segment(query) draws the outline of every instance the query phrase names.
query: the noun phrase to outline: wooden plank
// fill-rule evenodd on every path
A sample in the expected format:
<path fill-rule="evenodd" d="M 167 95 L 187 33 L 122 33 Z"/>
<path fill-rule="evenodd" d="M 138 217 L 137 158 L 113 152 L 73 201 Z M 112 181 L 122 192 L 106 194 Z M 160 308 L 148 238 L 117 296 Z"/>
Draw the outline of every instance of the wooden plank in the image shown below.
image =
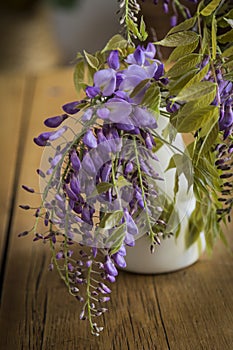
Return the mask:
<path fill-rule="evenodd" d="M 6 243 L 6 239 L 9 219 L 10 219 L 11 205 L 14 196 L 13 189 L 15 177 L 14 178 L 15 173 L 16 159 L 20 135 L 20 125 L 22 117 L 23 105 L 23 94 L 25 90 L 25 77 L 16 77 L 10 74 L 3 74 L 0 78 L 0 118 L 1 122 L 0 133 L 0 157 L 1 161 L 0 178 L 1 178 L 0 185 L 0 261 L 0 272 L 1 270 L 2 261 L 4 254 L 4 248 Z"/>
<path fill-rule="evenodd" d="M 33 220 L 30 214 L 24 213 L 15 208 L 15 212 L 11 235 L 10 248 L 2 299 L 2 304 L 0 322 L 1 335 L 0 340 L 0 349 L 51 349 L 55 348 L 64 349 L 145 349 L 151 348 L 165 350 L 167 346 L 164 330 L 162 325 L 154 291 L 151 281 L 154 277 L 144 279 L 140 276 L 135 276 L 122 273 L 117 284 L 113 289 L 112 314 L 107 313 L 105 321 L 106 325 L 105 335 L 99 339 L 92 337 L 87 323 L 79 320 L 79 306 L 75 300 L 67 295 L 66 289 L 55 273 L 48 273 L 46 267 L 49 263 L 48 247 L 37 243 L 32 243 L 30 238 L 18 239 L 17 233 L 24 230 L 33 224 Z M 36 87 L 32 111 L 19 182 L 34 187 L 38 187 L 37 176 L 33 175 L 35 169 L 39 166 L 41 151 L 32 144 L 32 138 L 42 130 L 42 121 L 47 115 L 59 113 L 59 105 L 77 98 L 71 84 L 71 70 L 65 70 L 46 75 L 38 80 Z M 18 203 L 27 204 L 31 195 L 18 189 Z M 145 285 L 148 294 L 143 293 Z M 131 300 L 133 288 L 135 295 Z"/>
<path fill-rule="evenodd" d="M 40 243 L 32 243 L 30 238 L 17 239 L 17 233 L 31 227 L 33 220 L 31 214 L 23 213 L 15 207 L 14 221 L 12 227 L 8 258 L 6 270 L 0 315 L 0 349 L 14 350 L 23 349 L 53 349 L 66 350 L 77 349 L 108 350 L 129 349 L 133 350 L 150 349 L 182 349 L 231 349 L 232 335 L 232 287 L 232 259 L 219 244 L 211 261 L 205 257 L 199 262 L 188 269 L 171 274 L 156 276 L 145 276 L 121 272 L 117 282 L 113 289 L 110 311 L 104 316 L 105 330 L 101 338 L 95 338 L 90 335 L 88 324 L 79 320 L 79 307 L 76 300 L 67 295 L 67 291 L 55 272 L 49 273 L 46 268 L 49 263 L 48 247 Z M 60 113 L 59 105 L 77 98 L 71 84 L 72 70 L 65 70 L 46 74 L 38 79 L 33 100 L 33 106 L 25 146 L 21 172 L 19 182 L 38 188 L 38 178 L 33 175 L 40 162 L 41 150 L 32 144 L 32 138 L 43 130 L 42 121 L 46 116 Z M 26 204 L 33 201 L 28 193 L 18 190 L 18 203 Z"/>
<path fill-rule="evenodd" d="M 215 248 L 212 258 L 204 255 L 199 262 L 187 269 L 171 274 L 158 276 L 155 287 L 157 291 L 161 312 L 167 335 L 170 349 L 188 350 L 199 349 L 231 350 L 233 347 L 233 264 L 232 251 L 230 254 L 220 242 Z M 229 225 L 228 230 L 229 234 L 232 234 L 233 227 Z M 232 250 L 233 245 L 229 240 Z"/>

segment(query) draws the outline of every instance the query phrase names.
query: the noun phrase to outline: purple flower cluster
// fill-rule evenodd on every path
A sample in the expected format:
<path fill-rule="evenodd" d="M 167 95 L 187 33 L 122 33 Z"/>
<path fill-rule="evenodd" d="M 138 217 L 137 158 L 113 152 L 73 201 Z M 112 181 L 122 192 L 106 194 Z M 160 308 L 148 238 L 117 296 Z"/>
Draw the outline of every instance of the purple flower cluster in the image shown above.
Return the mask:
<path fill-rule="evenodd" d="M 93 77 L 93 85 L 86 87 L 86 97 L 81 101 L 76 101 L 66 104 L 62 107 L 64 114 L 46 119 L 44 123 L 47 127 L 58 129 L 41 134 L 33 140 L 38 145 L 53 150 L 53 154 L 49 153 L 48 159 L 49 169 L 36 170 L 45 185 L 42 208 L 37 209 L 36 216 L 42 218 L 47 229 L 45 234 L 36 234 L 35 239 L 52 242 L 53 258 L 49 269 L 55 265 L 62 271 L 67 270 L 65 279 L 71 293 L 83 302 L 80 286 L 86 285 L 90 292 L 81 313 L 81 319 L 89 318 L 94 333 L 98 331 L 90 319 L 89 307 L 91 308 L 93 317 L 102 314 L 104 309 L 95 305 L 108 301 L 110 290 L 105 282 L 114 282 L 118 273 L 117 267 L 125 268 L 126 245 L 133 246 L 138 234 L 145 233 L 152 235 L 158 219 L 161 214 L 161 207 L 157 201 L 156 181 L 160 179 L 156 169 L 157 156 L 153 153 L 155 142 L 151 132 L 157 125 L 154 113 L 143 102 L 146 91 L 154 84 L 165 84 L 163 63 L 154 58 L 156 51 L 154 45 L 149 43 L 146 48 L 139 46 L 121 62 L 118 50 L 111 51 L 107 59 L 107 67 L 96 72 Z M 73 130 L 74 139 L 66 140 L 66 133 L 70 126 L 61 124 L 68 118 L 78 120 L 83 126 L 82 131 L 77 133 Z M 82 257 L 78 260 L 71 257 L 77 253 L 75 248 L 70 248 L 77 242 L 83 247 L 91 246 L 89 254 L 84 247 L 79 253 Z M 103 264 L 97 258 L 98 250 L 105 255 Z M 103 282 L 96 282 L 92 274 L 99 275 Z M 29 206 L 22 206 L 26 211 Z M 27 191 L 33 191 L 27 187 Z M 155 238 L 154 243 L 159 241 Z"/>

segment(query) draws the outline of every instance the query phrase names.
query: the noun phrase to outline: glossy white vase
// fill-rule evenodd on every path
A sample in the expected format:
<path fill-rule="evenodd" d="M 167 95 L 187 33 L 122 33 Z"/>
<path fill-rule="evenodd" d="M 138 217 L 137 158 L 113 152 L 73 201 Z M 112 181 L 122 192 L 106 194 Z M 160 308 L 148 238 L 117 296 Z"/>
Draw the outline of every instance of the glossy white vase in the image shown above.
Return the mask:
<path fill-rule="evenodd" d="M 170 272 L 184 268 L 196 262 L 205 249 L 205 239 L 203 231 L 197 241 L 187 248 L 186 243 L 186 234 L 188 234 L 188 220 L 193 210 L 194 210 L 196 201 L 193 193 L 192 186 L 188 191 L 188 183 L 183 173 L 179 178 L 179 189 L 176 202 L 176 210 L 179 216 L 181 228 L 179 235 L 176 239 L 174 236 L 165 239 L 161 239 L 161 244 L 155 247 L 155 253 L 150 253 L 150 241 L 147 235 L 144 235 L 136 240 L 134 247 L 127 247 L 127 252 L 126 261 L 127 265 L 126 270 L 137 273 L 152 274 Z M 161 187 L 168 196 L 172 199 L 175 177 L 175 169 L 166 170 L 173 154 L 174 154 L 172 148 L 164 145 L 156 153 L 159 159 L 160 174 L 163 174 L 164 181 L 161 183 Z M 178 134 L 173 145 L 182 151 L 185 149 L 182 136 Z M 166 124 L 166 120 L 161 116 L 158 121 L 158 132 L 160 133 L 164 128 Z M 176 231 L 176 227 L 174 227 L 174 231 Z"/>

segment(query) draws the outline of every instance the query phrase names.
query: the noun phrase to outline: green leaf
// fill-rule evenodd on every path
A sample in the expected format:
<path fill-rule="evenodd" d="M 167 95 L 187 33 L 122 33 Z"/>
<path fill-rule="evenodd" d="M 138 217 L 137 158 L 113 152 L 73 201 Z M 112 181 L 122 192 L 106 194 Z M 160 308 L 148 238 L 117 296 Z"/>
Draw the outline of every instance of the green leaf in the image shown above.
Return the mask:
<path fill-rule="evenodd" d="M 113 185 L 113 184 L 105 182 L 100 182 L 102 183 L 99 183 L 96 187 L 98 194 L 99 194 L 103 193 L 107 191 L 114 186 Z"/>
<path fill-rule="evenodd" d="M 152 83 L 145 93 L 142 101 L 142 105 L 144 105 L 151 109 L 157 113 L 159 113 L 159 109 L 161 100 L 160 89 L 157 83 Z"/>
<path fill-rule="evenodd" d="M 193 169 L 191 161 L 187 155 L 185 154 L 174 154 L 171 159 L 168 167 L 166 170 L 166 171 L 170 169 L 175 167 L 176 169 L 177 175 L 179 176 L 183 173 L 188 183 L 189 188 L 192 185 L 193 181 Z M 175 185 L 178 186 L 178 184 Z M 174 189 L 177 190 L 177 188 Z"/>
<path fill-rule="evenodd" d="M 174 99 L 173 97 L 173 101 L 187 101 L 185 102 L 196 100 L 203 97 L 203 96 L 213 92 L 216 93 L 216 84 L 208 81 L 202 81 L 204 82 L 200 82 L 187 87 L 187 88 L 182 89 L 182 90 Z"/>
<path fill-rule="evenodd" d="M 195 24 L 197 19 L 195 15 L 194 17 L 187 19 L 181 23 L 174 27 L 170 29 L 170 30 L 167 35 L 167 36 L 177 32 L 184 31 L 186 31 L 192 28 Z"/>
<path fill-rule="evenodd" d="M 202 232 L 204 222 L 203 221 L 203 217 L 201 213 L 201 204 L 197 202 L 196 205 L 196 206 L 189 219 L 188 227 L 186 232 L 185 235 L 185 244 L 186 248 L 189 248 L 199 237 L 201 230 Z"/>
<path fill-rule="evenodd" d="M 83 60 L 81 60 L 76 64 L 73 77 L 74 84 L 77 92 L 79 93 L 82 88 L 83 90 L 84 84 L 84 78 L 85 68 L 85 64 Z"/>
<path fill-rule="evenodd" d="M 198 73 L 198 70 L 199 69 L 195 68 L 190 70 L 186 73 L 185 73 L 177 78 L 169 84 L 169 87 L 170 95 L 177 95 L 186 84 Z"/>
<path fill-rule="evenodd" d="M 196 41 L 190 44 L 186 45 L 182 45 L 175 48 L 170 55 L 168 59 L 168 62 L 170 62 L 178 60 L 178 59 L 183 57 L 188 54 L 193 52 L 196 48 L 198 45 L 198 40 L 196 40 Z"/>
<path fill-rule="evenodd" d="M 201 15 L 206 16 L 208 16 L 212 14 L 220 3 L 222 1 L 220 0 L 213 0 L 201 11 Z"/>
<path fill-rule="evenodd" d="M 102 51 L 102 53 L 106 51 L 121 49 L 123 49 L 127 47 L 128 45 L 127 39 L 126 41 L 120 34 L 117 34 L 111 38 L 106 45 Z"/>
<path fill-rule="evenodd" d="M 99 62 L 97 58 L 94 56 L 88 53 L 84 50 L 83 53 L 84 51 L 84 55 L 87 61 L 88 65 L 97 71 L 99 66 Z"/>
<path fill-rule="evenodd" d="M 191 78 L 186 84 L 180 92 L 182 92 L 182 91 L 190 86 L 195 84 L 199 82 L 205 77 L 209 70 L 209 66 L 211 65 L 207 64 L 206 66 Z"/>
<path fill-rule="evenodd" d="M 180 76 L 190 71 L 190 69 L 194 68 L 201 60 L 202 56 L 198 54 L 192 53 L 194 54 L 190 54 L 178 60 L 169 70 L 165 75 L 171 78 L 172 78 Z"/>
<path fill-rule="evenodd" d="M 143 16 L 141 16 L 140 27 L 140 39 L 141 41 L 145 41 L 147 39 L 148 35 L 148 33 L 146 31 L 146 26 L 144 21 Z"/>
<path fill-rule="evenodd" d="M 127 26 L 130 31 L 132 32 L 135 37 L 140 39 L 140 35 L 137 25 L 130 17 L 127 22 Z"/>
<path fill-rule="evenodd" d="M 190 110 L 190 114 L 182 116 L 178 119 L 175 126 L 176 126 L 178 132 L 186 132 L 184 133 L 191 132 L 197 130 L 203 126 L 212 119 L 216 112 L 216 109 L 218 112 L 218 107 L 213 106 L 209 106 L 200 109 L 194 110 L 195 111 Z"/>
<path fill-rule="evenodd" d="M 217 43 L 217 35 L 216 37 L 217 29 L 217 24 L 215 16 L 213 16 L 212 21 L 211 35 L 212 43 L 212 59 L 214 60 L 216 59 Z"/>
<path fill-rule="evenodd" d="M 141 81 L 133 90 L 130 95 L 130 98 L 134 98 L 137 94 L 141 92 L 146 85 L 147 85 L 150 80 L 151 79 L 145 79 Z"/>
<path fill-rule="evenodd" d="M 105 215 L 102 219 L 99 226 L 100 228 L 109 229 L 113 228 L 115 226 L 119 223 L 123 216 L 123 211 L 121 210 L 117 210 L 117 211 L 110 213 L 105 214 Z"/>
<path fill-rule="evenodd" d="M 160 41 L 156 42 L 155 43 L 155 44 L 163 46 L 173 47 L 180 46 L 188 45 L 199 40 L 199 35 L 194 32 L 190 31 L 185 31 L 181 32 L 175 33 L 165 37 L 165 38 Z"/>
<path fill-rule="evenodd" d="M 116 182 L 116 186 L 120 189 L 123 187 L 131 185 L 129 181 L 126 180 L 124 176 L 120 175 L 122 176 L 119 176 Z"/>
<path fill-rule="evenodd" d="M 229 47 L 223 51 L 222 56 L 225 57 L 229 57 L 233 55 L 233 45 Z"/>
<path fill-rule="evenodd" d="M 107 239 L 106 238 L 105 244 L 112 242 L 112 245 L 110 246 L 116 246 L 119 242 L 120 241 L 125 237 L 126 231 L 126 224 L 124 223 L 118 227 L 111 233 Z"/>
<path fill-rule="evenodd" d="M 210 121 L 204 125 L 204 126 L 200 132 L 200 137 L 204 137 L 204 139 L 200 141 L 202 142 L 202 143 L 198 153 L 198 157 L 197 162 L 198 164 L 199 159 L 203 154 L 207 153 L 210 149 L 216 142 L 217 136 L 218 138 L 219 129 L 218 125 L 219 113 L 218 109 L 216 109 Z"/>
<path fill-rule="evenodd" d="M 233 41 L 233 29 L 232 29 L 227 32 L 219 36 L 218 37 L 218 41 L 223 44 L 228 43 L 232 43 Z"/>

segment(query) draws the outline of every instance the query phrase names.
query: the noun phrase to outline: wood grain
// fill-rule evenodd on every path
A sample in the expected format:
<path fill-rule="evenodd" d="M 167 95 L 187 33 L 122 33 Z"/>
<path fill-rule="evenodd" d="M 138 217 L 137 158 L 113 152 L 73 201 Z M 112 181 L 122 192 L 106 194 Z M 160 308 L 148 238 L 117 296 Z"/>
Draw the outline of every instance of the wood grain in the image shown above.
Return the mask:
<path fill-rule="evenodd" d="M 1 272 L 2 261 L 4 254 L 5 245 L 7 244 L 7 239 L 9 222 L 11 219 L 11 206 L 14 195 L 14 190 L 16 183 L 15 171 L 17 166 L 16 162 L 18 150 L 20 146 L 20 134 L 21 122 L 23 118 L 24 106 L 25 108 L 23 99 L 25 95 L 26 84 L 26 80 L 24 76 L 20 77 L 15 77 L 10 74 L 0 76 L 0 119 L 1 123 L 0 132 L 0 156 L 1 162 L 0 179 L 1 177 L 0 186 L 0 270 Z"/>
<path fill-rule="evenodd" d="M 197 263 L 189 268 L 170 274 L 150 276 L 132 274 L 121 271 L 116 284 L 112 286 L 112 299 L 103 322 L 105 326 L 104 333 L 98 338 L 91 336 L 87 322 L 79 321 L 79 303 L 68 294 L 65 287 L 55 272 L 47 272 L 49 261 L 49 247 L 39 242 L 33 243 L 30 237 L 19 239 L 17 233 L 31 227 L 33 220 L 32 214 L 18 210 L 18 203 L 32 203 L 35 198 L 18 187 L 12 222 L 0 313 L 0 350 L 36 350 L 50 350 L 54 349 L 63 350 L 146 350 L 150 349 L 167 350 L 204 350 L 232 349 L 233 339 L 233 258 L 221 244 L 217 245 L 212 258 L 205 256 Z M 27 133 L 25 137 L 25 144 L 18 182 L 38 189 L 38 179 L 34 170 L 40 165 L 41 150 L 32 144 L 32 138 L 43 130 L 42 122 L 46 117 L 60 112 L 60 105 L 76 99 L 76 95 L 70 83 L 72 78 L 72 70 L 61 70 L 39 76 L 35 81 L 35 86 Z M 39 196 L 34 203 L 39 202 Z M 230 234 L 233 228 L 229 228 Z"/>

